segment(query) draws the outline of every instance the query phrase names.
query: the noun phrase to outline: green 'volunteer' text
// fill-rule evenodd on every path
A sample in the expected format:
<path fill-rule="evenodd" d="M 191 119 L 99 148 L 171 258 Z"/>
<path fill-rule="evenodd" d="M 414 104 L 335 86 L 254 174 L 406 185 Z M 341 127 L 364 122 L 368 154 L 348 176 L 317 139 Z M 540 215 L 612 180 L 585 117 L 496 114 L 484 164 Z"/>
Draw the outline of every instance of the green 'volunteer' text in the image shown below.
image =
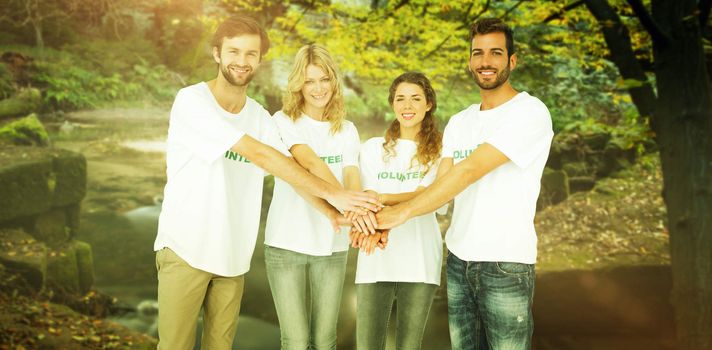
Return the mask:
<path fill-rule="evenodd" d="M 390 172 L 385 171 L 378 173 L 378 180 L 388 179 L 397 180 L 402 182 L 406 180 L 422 178 L 425 174 L 421 172 L 412 172 L 406 173 Z"/>
<path fill-rule="evenodd" d="M 454 151 L 453 155 L 453 159 L 455 160 L 468 158 L 467 157 L 481 144 L 478 144 L 472 149 L 458 150 Z"/>
<path fill-rule="evenodd" d="M 227 159 L 246 163 L 251 163 L 248 159 L 238 153 L 228 150 L 226 152 L 224 157 Z"/>
<path fill-rule="evenodd" d="M 324 156 L 320 157 L 321 160 L 328 164 L 332 164 L 341 163 L 342 161 L 342 155 L 333 155 L 331 156 Z"/>

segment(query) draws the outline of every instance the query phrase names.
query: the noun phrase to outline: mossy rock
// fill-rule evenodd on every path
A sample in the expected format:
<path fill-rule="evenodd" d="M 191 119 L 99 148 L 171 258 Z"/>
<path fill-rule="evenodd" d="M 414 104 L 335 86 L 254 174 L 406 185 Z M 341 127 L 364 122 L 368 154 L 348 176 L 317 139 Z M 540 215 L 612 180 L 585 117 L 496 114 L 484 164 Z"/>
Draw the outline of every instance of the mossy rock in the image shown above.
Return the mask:
<path fill-rule="evenodd" d="M 25 148 L 5 148 L 0 151 L 0 223 L 18 217 L 35 215 L 51 209 L 55 180 L 52 174 L 52 159 L 46 155 L 48 150 L 29 147 Z"/>
<path fill-rule="evenodd" d="M 562 202 L 563 200 L 567 199 L 570 193 L 568 177 L 565 171 L 561 170 L 554 170 L 549 168 L 545 168 L 541 182 L 541 191 L 539 196 L 538 205 L 537 205 L 539 209 Z"/>
<path fill-rule="evenodd" d="M 53 154 L 53 165 L 56 181 L 52 200 L 53 206 L 65 206 L 80 203 L 86 194 L 86 187 L 87 175 L 86 160 L 83 154 L 65 150 L 57 149 Z"/>
<path fill-rule="evenodd" d="M 590 176 L 577 176 L 569 178 L 569 185 L 570 193 L 589 191 L 594 188 L 596 182 L 594 178 Z"/>
<path fill-rule="evenodd" d="M 22 118 L 11 121 L 0 127 L 0 145 L 49 146 L 49 137 L 46 130 L 35 114 L 34 113 Z"/>
<path fill-rule="evenodd" d="M 61 247 L 56 249 L 52 249 L 48 252 L 47 263 L 47 288 L 51 289 L 62 294 L 69 293 L 75 293 L 79 291 L 79 274 L 76 249 L 73 244 L 66 244 Z"/>
<path fill-rule="evenodd" d="M 11 96 L 15 91 L 13 84 L 14 79 L 13 75 L 4 63 L 0 63 L 0 99 L 5 99 Z"/>
<path fill-rule="evenodd" d="M 45 245 L 32 237 L 21 229 L 0 229 L 0 262 L 10 271 L 20 274 L 23 278 L 35 291 L 39 291 L 44 288 L 46 280 L 47 264 L 47 249 Z"/>
<path fill-rule="evenodd" d="M 581 140 L 584 145 L 591 150 L 597 150 L 599 151 L 604 149 L 611 139 L 612 135 L 608 132 L 590 132 L 582 135 Z"/>
<path fill-rule="evenodd" d="M 16 95 L 0 101 L 0 119 L 25 115 L 36 111 L 40 108 L 42 101 L 40 90 L 33 88 L 27 88 L 22 90 Z"/>
<path fill-rule="evenodd" d="M 80 203 L 86 193 L 86 161 L 83 155 L 66 150 L 29 147 L 6 147 L 0 149 L 0 223 L 20 217 L 30 217 L 47 211 L 53 207 L 64 207 Z"/>
<path fill-rule="evenodd" d="M 91 244 L 84 242 L 74 240 L 76 241 L 72 241 L 76 254 L 79 283 L 79 291 L 83 294 L 89 291 L 94 283 L 94 273 L 92 249 Z"/>
<path fill-rule="evenodd" d="M 596 173 L 594 168 L 593 170 L 591 165 L 585 162 L 575 162 L 573 163 L 569 163 L 563 164 L 562 169 L 569 177 L 588 176 Z"/>
<path fill-rule="evenodd" d="M 69 228 L 71 237 L 75 237 L 80 227 L 80 217 L 81 207 L 80 203 L 75 203 L 69 205 L 65 207 L 65 225 Z"/>
<path fill-rule="evenodd" d="M 67 224 L 66 212 L 65 208 L 53 208 L 36 216 L 30 233 L 37 239 L 45 243 L 51 247 L 57 247 L 69 240 L 70 236 L 70 230 Z"/>

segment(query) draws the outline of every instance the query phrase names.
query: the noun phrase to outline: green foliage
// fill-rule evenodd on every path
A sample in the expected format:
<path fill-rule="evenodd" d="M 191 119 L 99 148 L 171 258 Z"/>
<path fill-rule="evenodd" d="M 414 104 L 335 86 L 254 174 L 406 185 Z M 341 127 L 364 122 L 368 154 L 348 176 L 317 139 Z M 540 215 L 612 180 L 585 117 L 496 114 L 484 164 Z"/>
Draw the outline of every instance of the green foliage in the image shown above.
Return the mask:
<path fill-rule="evenodd" d="M 27 145 L 49 145 L 49 138 L 47 132 L 35 114 L 32 114 L 26 117 L 16 120 L 6 124 L 0 127 L 0 144 Z"/>
<path fill-rule="evenodd" d="M 131 51 L 129 43 L 99 40 L 69 45 L 62 51 L 45 48 L 43 56 L 39 56 L 38 49 L 21 46 L 12 46 L 0 47 L 0 50 L 17 52 L 30 57 L 34 57 L 34 62 L 29 72 L 31 83 L 41 89 L 44 102 L 50 108 L 68 109 L 95 108 L 124 101 L 138 101 L 165 102 L 170 101 L 179 87 L 183 85 L 180 76 L 172 72 L 163 65 L 154 63 L 156 58 L 155 54 L 145 50 Z M 137 48 L 146 47 L 151 43 L 136 41 Z M 112 59 L 111 55 L 117 55 L 119 59 Z"/>
<path fill-rule="evenodd" d="M 0 63 L 0 99 L 4 99 L 11 96 L 15 90 L 12 82 L 13 78 L 12 73 L 8 69 L 5 64 Z"/>

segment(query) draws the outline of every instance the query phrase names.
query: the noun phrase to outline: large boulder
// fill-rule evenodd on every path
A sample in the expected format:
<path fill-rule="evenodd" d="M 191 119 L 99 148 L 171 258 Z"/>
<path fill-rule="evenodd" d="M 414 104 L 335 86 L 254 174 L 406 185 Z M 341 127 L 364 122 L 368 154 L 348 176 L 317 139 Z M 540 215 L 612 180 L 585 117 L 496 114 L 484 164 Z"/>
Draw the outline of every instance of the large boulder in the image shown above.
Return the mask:
<path fill-rule="evenodd" d="M 34 290 L 39 291 L 45 286 L 47 266 L 47 250 L 44 244 L 36 240 L 21 229 L 17 228 L 15 229 L 0 229 L 0 263 L 6 267 L 9 271 L 20 274 L 23 278 Z"/>
<path fill-rule="evenodd" d="M 79 291 L 83 294 L 89 292 L 94 282 L 94 274 L 92 250 L 91 246 L 88 243 L 80 241 L 72 241 L 76 255 L 79 286 Z"/>
<path fill-rule="evenodd" d="M 563 164 L 561 169 L 564 170 L 569 177 L 588 176 L 595 174 L 595 169 L 592 169 L 592 166 L 584 161 L 575 162 Z"/>
<path fill-rule="evenodd" d="M 72 244 L 66 244 L 58 248 L 49 250 L 47 260 L 47 288 L 63 294 L 79 292 L 79 273 L 77 259 L 76 247 Z"/>
<path fill-rule="evenodd" d="M 570 193 L 568 176 L 564 170 L 554 170 L 546 167 L 542 176 L 541 185 L 541 191 L 537 205 L 539 209 L 558 203 L 568 198 Z"/>
<path fill-rule="evenodd" d="M 42 100 L 40 91 L 34 88 L 27 88 L 22 90 L 14 96 L 6 99 L 0 100 L 0 119 L 25 115 L 37 111 L 41 105 Z"/>
<path fill-rule="evenodd" d="M 26 217 L 35 216 L 54 207 L 76 206 L 84 198 L 86 191 L 86 160 L 82 154 L 65 150 L 30 147 L 2 147 L 0 151 L 0 222 Z"/>
<path fill-rule="evenodd" d="M 595 178 L 590 176 L 578 176 L 574 177 L 569 177 L 569 185 L 570 193 L 580 192 L 587 191 L 593 189 L 596 183 Z"/>
<path fill-rule="evenodd" d="M 30 219 L 30 224 L 28 229 L 35 238 L 45 243 L 51 247 L 56 247 L 69 240 L 71 231 L 67 225 L 66 212 L 65 208 L 51 208 L 50 210 L 42 213 Z"/>

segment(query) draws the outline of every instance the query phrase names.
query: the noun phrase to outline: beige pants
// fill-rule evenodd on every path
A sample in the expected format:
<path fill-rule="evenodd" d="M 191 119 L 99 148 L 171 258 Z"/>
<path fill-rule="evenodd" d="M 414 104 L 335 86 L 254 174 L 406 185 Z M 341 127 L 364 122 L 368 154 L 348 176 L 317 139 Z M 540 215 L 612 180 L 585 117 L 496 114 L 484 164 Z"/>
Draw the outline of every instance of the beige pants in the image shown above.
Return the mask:
<path fill-rule="evenodd" d="M 228 350 L 232 348 L 244 285 L 244 275 L 233 277 L 224 277 L 193 268 L 171 250 L 166 247 L 156 253 L 156 263 L 158 271 L 158 292 L 159 314 L 158 327 L 159 339 L 158 350 L 193 350 L 195 342 L 196 329 L 200 307 L 204 306 L 204 318 L 201 348 L 212 350 Z"/>

